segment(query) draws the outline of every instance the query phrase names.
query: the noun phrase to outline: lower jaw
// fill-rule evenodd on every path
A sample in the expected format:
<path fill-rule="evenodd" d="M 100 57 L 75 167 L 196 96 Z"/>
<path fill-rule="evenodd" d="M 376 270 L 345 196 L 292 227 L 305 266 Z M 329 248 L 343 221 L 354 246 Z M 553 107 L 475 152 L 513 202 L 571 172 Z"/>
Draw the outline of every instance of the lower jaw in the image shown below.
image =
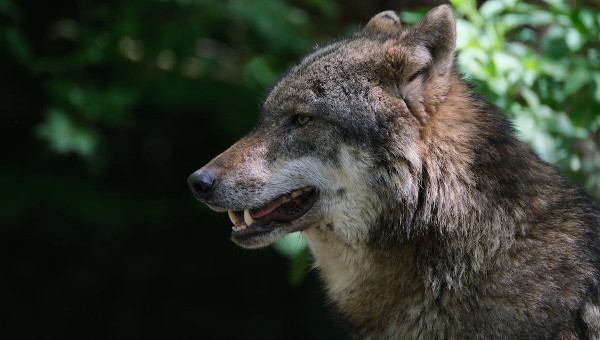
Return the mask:
<path fill-rule="evenodd" d="M 264 225 L 252 225 L 241 230 L 232 232 L 232 238 L 243 238 L 259 236 L 265 234 L 269 233 L 269 232 L 278 228 L 277 222 L 272 221 Z"/>
<path fill-rule="evenodd" d="M 251 229 L 247 229 L 237 232 L 233 232 L 231 236 L 232 241 L 238 245 L 245 248 L 258 248 L 265 247 L 289 233 L 290 233 L 307 229 L 308 228 L 294 228 L 290 225 L 280 224 L 276 222 L 270 222 L 269 224 L 262 226 L 258 226 Z"/>

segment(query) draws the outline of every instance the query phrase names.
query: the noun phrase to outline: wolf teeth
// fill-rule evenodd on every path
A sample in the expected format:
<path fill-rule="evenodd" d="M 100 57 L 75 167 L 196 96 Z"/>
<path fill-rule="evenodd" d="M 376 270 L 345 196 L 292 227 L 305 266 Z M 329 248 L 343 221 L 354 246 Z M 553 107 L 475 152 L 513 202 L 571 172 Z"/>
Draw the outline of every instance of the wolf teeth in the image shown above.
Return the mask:
<path fill-rule="evenodd" d="M 248 227 L 244 224 L 243 224 L 239 226 L 233 226 L 232 229 L 234 232 L 238 232 L 242 230 L 244 230 Z"/>
<path fill-rule="evenodd" d="M 292 193 L 287 195 L 282 198 L 282 203 L 287 203 L 291 201 L 293 199 L 303 194 L 304 193 L 309 192 L 313 190 L 313 188 L 309 187 L 293 192 Z"/>
<path fill-rule="evenodd" d="M 236 225 L 238 222 L 238 216 L 231 210 L 227 210 L 228 215 L 233 225 L 232 230 L 236 232 L 243 230 L 252 225 L 255 219 L 251 215 L 249 209 L 244 209 L 243 214 L 244 224 Z M 312 188 L 308 187 L 308 188 L 301 189 L 282 197 L 281 200 L 282 203 L 287 203 L 306 192 L 312 191 Z"/>
<path fill-rule="evenodd" d="M 246 226 L 250 226 L 253 222 L 254 220 L 251 215 L 248 209 L 245 209 L 244 212 L 244 220 L 246 224 Z"/>
<path fill-rule="evenodd" d="M 230 218 L 231 222 L 235 225 L 237 221 L 237 218 L 235 214 L 232 210 L 227 210 L 229 218 Z"/>
<path fill-rule="evenodd" d="M 233 225 L 232 230 L 236 232 L 246 229 L 249 224 L 250 226 L 253 222 L 253 219 L 250 214 L 248 209 L 244 210 L 244 218 L 245 224 L 238 225 L 236 226 L 238 222 L 238 218 L 236 214 L 231 210 L 227 210 L 228 214 L 229 217 Z"/>

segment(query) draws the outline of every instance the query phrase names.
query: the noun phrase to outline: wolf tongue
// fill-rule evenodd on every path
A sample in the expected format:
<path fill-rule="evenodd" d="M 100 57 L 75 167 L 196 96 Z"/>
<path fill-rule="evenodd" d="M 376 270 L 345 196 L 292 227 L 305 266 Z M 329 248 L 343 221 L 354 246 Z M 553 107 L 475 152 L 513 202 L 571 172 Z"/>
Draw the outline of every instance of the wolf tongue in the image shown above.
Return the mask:
<path fill-rule="evenodd" d="M 270 213 L 276 209 L 283 204 L 283 202 L 282 198 L 280 198 L 273 201 L 265 206 L 258 209 L 257 211 L 251 212 L 251 216 L 256 219 L 264 216 Z"/>

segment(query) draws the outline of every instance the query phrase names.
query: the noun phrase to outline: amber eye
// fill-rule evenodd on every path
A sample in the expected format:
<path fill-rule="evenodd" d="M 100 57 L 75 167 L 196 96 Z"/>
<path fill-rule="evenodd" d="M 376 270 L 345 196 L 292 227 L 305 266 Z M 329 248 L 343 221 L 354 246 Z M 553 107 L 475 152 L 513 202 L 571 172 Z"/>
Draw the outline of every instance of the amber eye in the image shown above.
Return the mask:
<path fill-rule="evenodd" d="M 296 119 L 297 124 L 301 125 L 305 125 L 306 124 L 311 120 L 311 116 L 302 115 L 298 115 L 297 114 Z"/>
<path fill-rule="evenodd" d="M 425 74 L 427 70 L 427 68 L 425 67 L 416 72 L 412 75 L 409 78 L 408 82 L 412 82 L 413 81 L 418 77 L 421 75 Z"/>

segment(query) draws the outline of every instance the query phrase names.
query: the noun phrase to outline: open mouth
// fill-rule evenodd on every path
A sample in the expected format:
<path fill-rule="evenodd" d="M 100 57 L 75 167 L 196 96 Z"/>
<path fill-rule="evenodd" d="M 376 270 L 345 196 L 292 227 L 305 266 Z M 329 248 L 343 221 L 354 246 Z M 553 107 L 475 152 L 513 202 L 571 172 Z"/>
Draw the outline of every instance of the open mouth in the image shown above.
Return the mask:
<path fill-rule="evenodd" d="M 296 219 L 308 212 L 315 202 L 317 197 L 317 191 L 311 187 L 307 187 L 281 196 L 261 207 L 254 209 L 246 209 L 243 211 L 236 211 L 228 210 L 228 214 L 233 224 L 232 233 L 232 237 L 242 237 L 269 231 L 276 227 L 276 223 L 285 223 Z"/>

